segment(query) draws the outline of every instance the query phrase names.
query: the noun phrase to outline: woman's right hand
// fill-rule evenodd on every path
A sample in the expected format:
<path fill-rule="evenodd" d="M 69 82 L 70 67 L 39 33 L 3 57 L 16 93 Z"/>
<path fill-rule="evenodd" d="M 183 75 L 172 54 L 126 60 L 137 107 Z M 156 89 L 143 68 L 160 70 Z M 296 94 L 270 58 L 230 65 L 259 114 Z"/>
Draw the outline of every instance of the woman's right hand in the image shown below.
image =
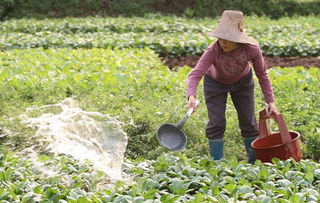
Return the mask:
<path fill-rule="evenodd" d="M 193 113 L 194 112 L 197 110 L 196 99 L 194 95 L 190 95 L 189 97 L 188 104 L 188 109 L 194 108 L 193 109 Z"/>

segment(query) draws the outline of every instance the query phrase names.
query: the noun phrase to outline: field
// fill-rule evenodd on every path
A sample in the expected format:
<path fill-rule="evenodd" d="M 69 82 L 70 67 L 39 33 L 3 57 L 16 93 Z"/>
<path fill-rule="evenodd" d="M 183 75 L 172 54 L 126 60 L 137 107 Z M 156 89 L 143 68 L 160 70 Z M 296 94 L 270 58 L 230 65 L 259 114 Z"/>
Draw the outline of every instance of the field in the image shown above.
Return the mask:
<path fill-rule="evenodd" d="M 204 134 L 207 118 L 201 83 L 198 88 L 200 104 L 198 111 L 190 117 L 183 129 L 188 136 L 188 142 L 184 150 L 177 152 L 169 152 L 159 145 L 155 137 L 157 128 L 164 123 L 176 123 L 186 114 L 186 79 L 192 67 L 187 66 L 171 69 L 163 64 L 162 59 L 201 54 L 207 46 L 215 40 L 204 35 L 215 27 L 217 19 L 191 19 L 154 15 L 143 18 L 106 18 L 96 17 L 35 20 L 31 19 L 10 20 L 1 22 L 0 53 L 0 202 L 226 202 L 235 201 L 258 202 L 318 202 L 320 198 L 320 152 L 319 148 L 320 124 L 320 104 L 319 67 L 270 68 L 269 73 L 274 89 L 278 109 L 284 116 L 289 129 L 301 133 L 303 160 L 298 163 L 293 160 L 281 161 L 275 158 L 272 164 L 264 164 L 258 161 L 253 165 L 246 164 L 246 156 L 239 129 L 235 110 L 228 99 L 225 159 L 219 162 L 214 161 L 208 157 L 207 141 Z M 316 57 L 320 55 L 320 20 L 318 16 L 272 19 L 260 17 L 246 17 L 246 32 L 258 40 L 265 56 Z M 49 147 L 55 134 L 45 134 L 40 125 L 32 125 L 30 120 L 44 116 L 64 115 L 65 108 L 79 112 L 73 118 L 76 126 L 61 128 L 70 133 L 84 135 L 76 139 L 98 151 L 108 153 L 107 148 L 117 151 L 115 147 L 102 145 L 101 136 L 91 140 L 90 135 L 101 129 L 119 135 L 126 135 L 126 152 L 119 156 L 123 179 L 112 177 L 108 171 L 97 170 L 92 160 L 81 161 L 60 151 L 56 153 Z M 256 113 L 265 107 L 259 85 L 255 76 Z M 72 98 L 77 103 L 76 107 L 63 105 L 67 98 Z"/>

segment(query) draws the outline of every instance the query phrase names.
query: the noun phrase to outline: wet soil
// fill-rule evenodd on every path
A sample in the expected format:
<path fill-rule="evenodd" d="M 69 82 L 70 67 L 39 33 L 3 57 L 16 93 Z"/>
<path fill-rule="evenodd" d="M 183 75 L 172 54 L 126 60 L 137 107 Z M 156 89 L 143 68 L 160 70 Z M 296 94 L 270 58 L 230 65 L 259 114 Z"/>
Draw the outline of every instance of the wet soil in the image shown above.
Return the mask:
<path fill-rule="evenodd" d="M 304 58 L 296 57 L 288 57 L 284 58 L 280 57 L 264 57 L 266 64 L 268 68 L 277 67 L 292 67 L 303 66 L 307 68 L 312 67 L 316 67 L 320 68 L 320 56 L 316 57 L 308 57 Z M 191 55 L 190 56 L 186 56 L 178 58 L 168 59 L 162 59 L 165 65 L 171 68 L 181 67 L 186 65 L 191 67 L 193 68 L 197 63 L 200 57 L 201 56 Z"/>

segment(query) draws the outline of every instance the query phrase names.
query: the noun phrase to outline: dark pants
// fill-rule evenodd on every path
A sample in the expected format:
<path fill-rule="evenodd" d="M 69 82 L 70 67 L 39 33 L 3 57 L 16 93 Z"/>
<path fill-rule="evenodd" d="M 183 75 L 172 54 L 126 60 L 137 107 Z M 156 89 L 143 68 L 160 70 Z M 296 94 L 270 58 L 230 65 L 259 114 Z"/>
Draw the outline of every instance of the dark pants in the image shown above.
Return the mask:
<path fill-rule="evenodd" d="M 205 74 L 204 81 L 204 91 L 206 103 L 208 111 L 208 116 L 209 120 L 206 129 L 206 135 L 208 139 L 212 140 L 216 140 L 223 139 L 224 134 L 226 125 L 226 119 L 225 115 L 227 98 L 227 94 L 230 93 L 232 100 L 237 112 L 239 121 L 239 125 L 241 132 L 242 137 L 253 137 L 258 135 L 258 131 L 257 124 L 254 112 L 254 84 L 252 76 L 252 72 L 251 71 L 239 81 L 235 83 L 226 85 L 227 84 L 222 84 L 216 81 L 209 76 Z"/>

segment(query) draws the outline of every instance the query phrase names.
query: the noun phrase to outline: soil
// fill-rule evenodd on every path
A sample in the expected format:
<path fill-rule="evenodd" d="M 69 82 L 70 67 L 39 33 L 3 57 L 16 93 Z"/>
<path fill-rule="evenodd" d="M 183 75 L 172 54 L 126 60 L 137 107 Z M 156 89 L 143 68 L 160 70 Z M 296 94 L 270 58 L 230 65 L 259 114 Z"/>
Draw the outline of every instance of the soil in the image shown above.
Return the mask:
<path fill-rule="evenodd" d="M 308 57 L 304 58 L 296 57 L 288 57 L 284 58 L 280 57 L 264 57 L 267 67 L 270 68 L 278 66 L 281 67 L 292 67 L 303 66 L 307 68 L 312 67 L 316 67 L 320 68 L 320 56 L 316 57 Z M 172 69 L 177 67 L 181 67 L 186 65 L 192 67 L 193 69 L 197 63 L 200 57 L 201 56 L 193 55 L 189 55 L 191 56 L 186 56 L 178 58 L 168 59 L 162 58 L 164 59 L 162 59 L 165 65 Z"/>

